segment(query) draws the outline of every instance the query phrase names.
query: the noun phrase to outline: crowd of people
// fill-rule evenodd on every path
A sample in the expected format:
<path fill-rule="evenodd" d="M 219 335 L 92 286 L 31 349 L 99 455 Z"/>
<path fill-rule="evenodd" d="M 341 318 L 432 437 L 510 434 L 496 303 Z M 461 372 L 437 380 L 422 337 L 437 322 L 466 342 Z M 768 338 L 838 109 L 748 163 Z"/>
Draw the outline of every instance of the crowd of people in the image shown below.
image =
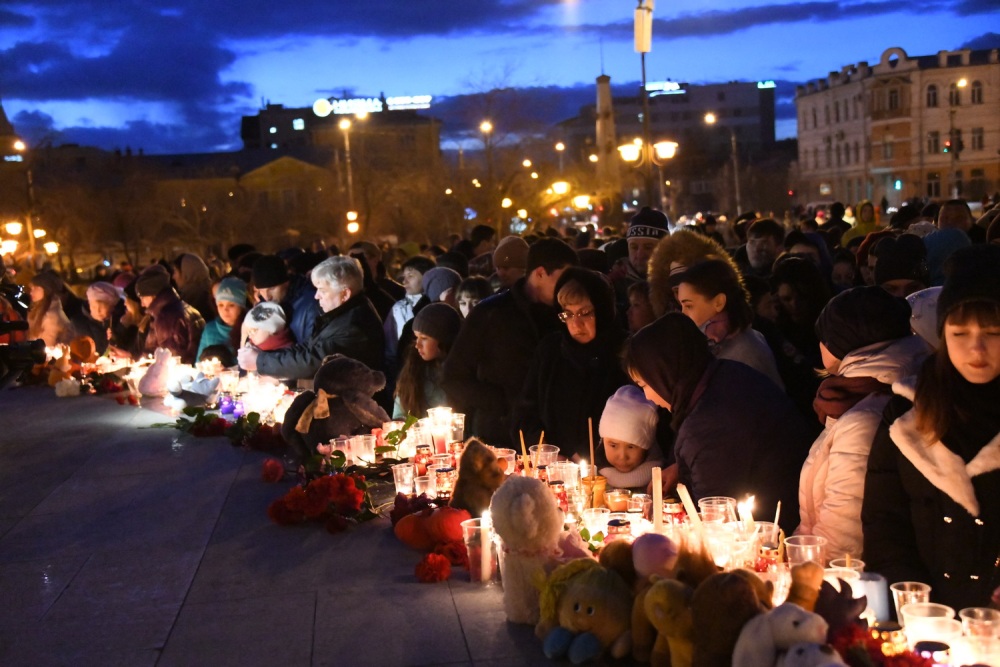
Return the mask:
<path fill-rule="evenodd" d="M 480 225 L 444 246 L 358 242 L 346 251 L 291 249 L 267 255 L 244 243 L 230 249 L 226 267 L 189 252 L 135 271 L 128 268 L 89 285 L 79 297 L 54 270 L 37 271 L 28 281 L 30 305 L 23 314 L 9 299 L 0 301 L 0 317 L 28 320 L 27 333 L 6 332 L 0 342 L 38 338 L 51 347 L 87 335 L 99 354 L 137 359 L 164 347 L 186 363 L 208 359 L 297 385 L 307 385 L 330 355 L 341 354 L 385 374 L 387 386 L 374 397 L 389 415 L 425 417 L 429 408 L 446 405 L 467 415 L 466 432 L 498 447 L 543 440 L 576 462 L 587 456 L 591 437 L 599 443 L 593 463 L 613 486 L 646 490 L 653 466 L 662 467 L 666 495 L 681 481 L 694 497 L 755 495 L 758 516 L 772 516 L 780 500 L 783 530 L 826 537 L 831 554 L 860 558 L 890 579 L 930 582 L 936 600 L 958 607 L 986 605 L 1000 588 L 1000 226 L 997 196 L 977 221 L 963 199 L 928 206 L 904 205 L 889 216 L 865 201 L 853 206 L 854 224 L 845 220 L 848 208 L 836 202 L 825 216 L 805 215 L 795 224 L 749 213 L 722 225 L 709 216 L 693 226 L 674 227 L 662 212 L 643 207 L 617 235 L 589 228 L 497 239 L 491 227 Z"/>

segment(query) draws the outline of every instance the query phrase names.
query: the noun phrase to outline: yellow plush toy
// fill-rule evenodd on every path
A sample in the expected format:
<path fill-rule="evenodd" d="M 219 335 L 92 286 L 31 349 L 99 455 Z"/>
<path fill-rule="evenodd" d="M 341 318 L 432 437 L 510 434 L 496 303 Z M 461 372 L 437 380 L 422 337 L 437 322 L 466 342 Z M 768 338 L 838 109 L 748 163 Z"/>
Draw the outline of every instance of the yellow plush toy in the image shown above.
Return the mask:
<path fill-rule="evenodd" d="M 659 579 L 645 592 L 644 605 L 646 617 L 658 633 L 648 659 L 653 667 L 692 667 L 694 626 L 690 604 L 694 592 L 691 587 L 674 579 Z"/>
<path fill-rule="evenodd" d="M 58 346 L 61 351 L 60 356 L 54 358 L 49 367 L 48 383 L 50 387 L 55 387 L 58 383 L 71 377 L 74 369 L 74 365 L 71 358 L 69 346 L 63 344 Z"/>
<path fill-rule="evenodd" d="M 786 601 L 793 603 L 810 612 L 814 612 L 823 582 L 824 572 L 822 566 L 814 562 L 810 561 L 791 567 L 791 574 L 792 583 Z"/>
<path fill-rule="evenodd" d="M 536 629 L 536 635 L 544 639 L 543 650 L 548 658 L 567 657 L 574 665 L 600 657 L 607 652 L 615 659 L 629 655 L 631 638 L 629 623 L 632 600 L 631 591 L 619 574 L 590 559 L 578 559 L 557 567 L 551 574 L 542 590 L 540 599 L 541 617 Z"/>

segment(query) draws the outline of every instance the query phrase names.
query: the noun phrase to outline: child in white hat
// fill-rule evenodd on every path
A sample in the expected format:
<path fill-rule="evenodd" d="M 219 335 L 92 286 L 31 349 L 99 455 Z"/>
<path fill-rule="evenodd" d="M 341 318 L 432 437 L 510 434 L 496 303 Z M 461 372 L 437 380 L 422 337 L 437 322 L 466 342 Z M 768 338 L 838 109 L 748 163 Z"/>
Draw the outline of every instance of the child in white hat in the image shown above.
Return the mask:
<path fill-rule="evenodd" d="M 641 389 L 633 385 L 627 385 L 620 388 L 608 399 L 599 424 L 599 433 L 602 439 L 601 446 L 597 454 L 600 474 L 606 478 L 609 487 L 637 489 L 645 490 L 652 480 L 652 468 L 663 465 L 661 452 L 655 440 L 658 417 L 656 405 L 646 399 Z"/>
<path fill-rule="evenodd" d="M 288 328 L 284 311 L 279 304 L 272 302 L 262 302 L 255 305 L 247 314 L 243 321 L 241 335 L 242 346 L 250 344 L 263 351 L 277 350 L 292 346 L 295 342 L 291 332 Z"/>

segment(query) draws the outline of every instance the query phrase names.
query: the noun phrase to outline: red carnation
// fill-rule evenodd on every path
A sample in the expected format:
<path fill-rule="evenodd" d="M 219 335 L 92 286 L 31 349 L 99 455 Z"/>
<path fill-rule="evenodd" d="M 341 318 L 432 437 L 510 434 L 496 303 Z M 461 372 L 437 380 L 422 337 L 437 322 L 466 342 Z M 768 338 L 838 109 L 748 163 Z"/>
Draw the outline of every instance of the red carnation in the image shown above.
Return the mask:
<path fill-rule="evenodd" d="M 446 557 L 453 566 L 465 569 L 469 569 L 469 562 L 468 553 L 463 540 L 438 543 L 433 552 Z"/>
<path fill-rule="evenodd" d="M 326 512 L 330 501 L 326 485 L 313 482 L 308 485 L 305 490 L 306 501 L 304 511 L 307 517 L 313 519 L 318 518 Z"/>
<path fill-rule="evenodd" d="M 295 486 L 284 496 L 284 500 L 289 509 L 295 512 L 304 513 L 307 504 L 306 491 L 300 486 Z"/>
<path fill-rule="evenodd" d="M 300 512 L 290 508 L 285 498 L 278 498 L 269 505 L 267 512 L 272 521 L 280 525 L 286 526 L 301 523 L 304 519 L 304 515 Z"/>
<path fill-rule="evenodd" d="M 275 483 L 281 481 L 284 477 L 285 471 L 282 462 L 274 458 L 268 458 L 263 462 L 261 475 L 262 481 L 269 483 Z"/>
<path fill-rule="evenodd" d="M 446 556 L 434 553 L 425 556 L 415 567 L 415 574 L 418 580 L 422 583 L 433 583 L 447 580 L 450 576 L 451 572 L 451 564 Z"/>
<path fill-rule="evenodd" d="M 126 397 L 120 395 L 115 397 L 116 401 L 119 405 L 124 405 L 126 401 Z"/>

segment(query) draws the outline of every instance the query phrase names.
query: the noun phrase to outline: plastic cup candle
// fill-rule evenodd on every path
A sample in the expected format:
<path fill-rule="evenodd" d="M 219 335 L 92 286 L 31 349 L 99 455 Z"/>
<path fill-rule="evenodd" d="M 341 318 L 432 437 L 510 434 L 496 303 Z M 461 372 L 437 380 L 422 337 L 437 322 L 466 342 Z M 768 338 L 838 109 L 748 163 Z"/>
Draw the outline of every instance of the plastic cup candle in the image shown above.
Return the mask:
<path fill-rule="evenodd" d="M 652 469 L 652 480 L 651 482 L 653 494 L 653 531 L 657 533 L 661 533 L 663 529 L 663 510 L 662 487 L 662 472 L 661 468 L 657 466 Z"/>
<path fill-rule="evenodd" d="M 960 610 L 959 615 L 963 629 L 963 634 L 970 637 L 1000 637 L 1000 611 L 990 608 L 974 607 Z"/>
<path fill-rule="evenodd" d="M 446 446 L 452 435 L 452 411 L 450 407 L 437 407 L 428 409 L 428 417 L 430 420 L 435 450 L 438 454 L 447 452 Z"/>
<path fill-rule="evenodd" d="M 608 522 L 611 512 L 608 508 L 587 508 L 583 510 L 582 517 L 584 524 L 592 539 L 598 534 L 606 535 Z"/>
<path fill-rule="evenodd" d="M 631 516 L 637 514 L 640 516 L 651 519 L 653 502 L 652 497 L 647 494 L 632 494 L 629 498 L 627 503 L 626 510 Z"/>
<path fill-rule="evenodd" d="M 436 498 L 436 493 L 433 476 L 425 475 L 422 475 L 414 477 L 414 493 L 416 496 L 425 495 L 429 498 Z"/>
<path fill-rule="evenodd" d="M 558 461 L 559 448 L 555 445 L 543 444 L 540 444 L 529 447 L 529 451 L 532 467 L 543 466 L 548 466 Z"/>
<path fill-rule="evenodd" d="M 470 581 L 474 583 L 489 584 L 494 580 L 496 572 L 496 555 L 492 547 L 492 524 L 487 510 L 482 518 L 469 519 L 462 522 L 463 538 L 467 551 L 470 575 Z"/>
<path fill-rule="evenodd" d="M 820 536 L 798 535 L 785 538 L 785 545 L 788 562 L 794 565 L 812 561 L 825 566 L 824 552 L 827 542 L 826 538 Z"/>
<path fill-rule="evenodd" d="M 617 489 L 608 491 L 605 495 L 605 501 L 608 508 L 613 512 L 623 512 L 627 511 L 630 494 L 627 490 Z"/>
<path fill-rule="evenodd" d="M 501 467 L 505 475 L 509 475 L 515 472 L 516 468 L 516 451 L 509 448 L 494 448 L 494 452 Z"/>
<path fill-rule="evenodd" d="M 408 496 L 413 493 L 415 472 L 415 466 L 411 463 L 396 464 L 391 466 L 396 490 L 397 493 L 401 493 Z"/>
<path fill-rule="evenodd" d="M 890 590 L 892 594 L 897 619 L 902 627 L 905 624 L 901 612 L 902 607 L 911 603 L 925 603 L 929 601 L 931 586 L 921 582 L 897 582 L 890 585 Z"/>
<path fill-rule="evenodd" d="M 753 509 L 755 496 L 751 495 L 744 501 L 737 505 L 739 520 L 742 525 L 742 531 L 748 535 L 754 535 L 755 529 L 753 513 Z"/>
<path fill-rule="evenodd" d="M 465 422 L 465 413 L 452 413 L 451 426 L 451 442 L 464 442 Z"/>

